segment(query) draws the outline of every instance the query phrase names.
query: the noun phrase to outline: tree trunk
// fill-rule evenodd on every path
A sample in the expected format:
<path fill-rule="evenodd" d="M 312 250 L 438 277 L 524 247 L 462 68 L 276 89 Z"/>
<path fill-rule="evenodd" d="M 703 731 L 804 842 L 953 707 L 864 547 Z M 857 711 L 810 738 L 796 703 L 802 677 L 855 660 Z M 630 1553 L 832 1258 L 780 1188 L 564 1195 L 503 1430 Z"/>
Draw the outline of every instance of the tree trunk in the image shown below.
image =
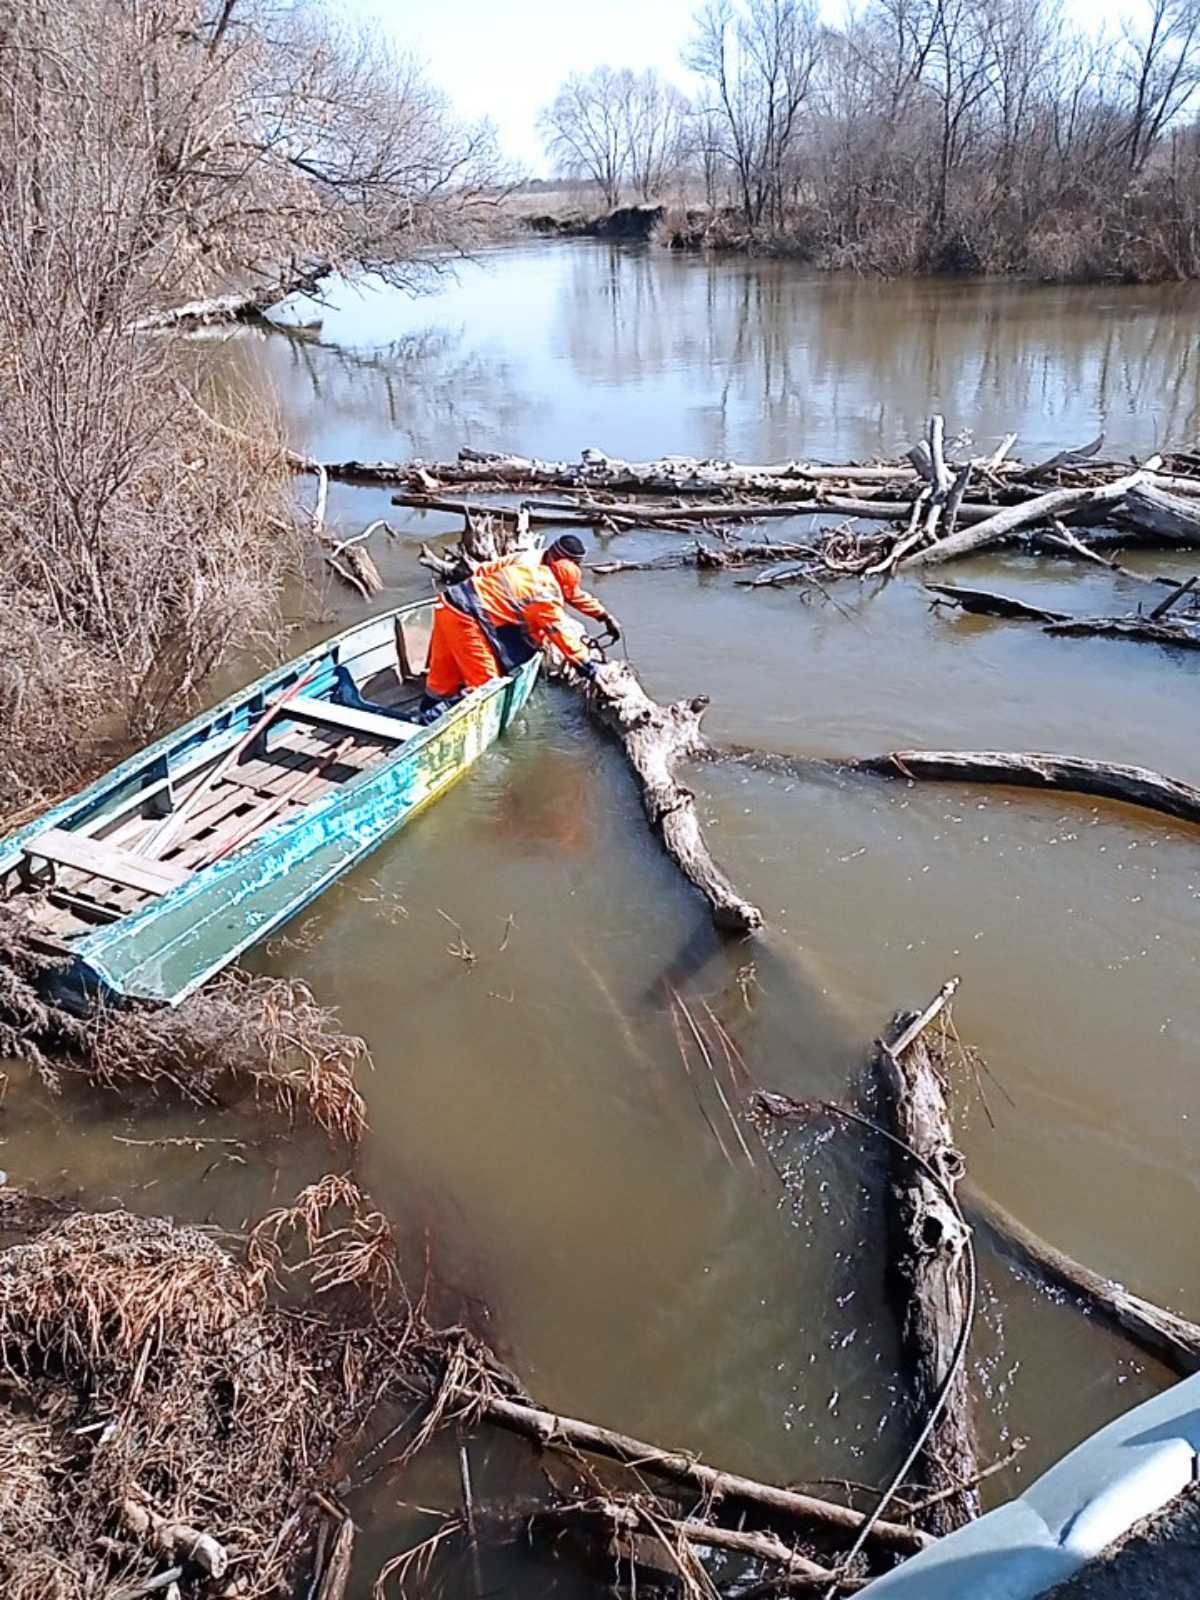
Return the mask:
<path fill-rule="evenodd" d="M 875 1058 L 895 1136 L 941 1178 L 940 1186 L 906 1152 L 893 1148 L 892 1169 L 893 1206 L 891 1269 L 902 1314 L 901 1335 L 908 1368 L 913 1372 L 913 1394 L 918 1421 L 928 1417 L 953 1370 L 949 1391 L 915 1466 L 920 1478 L 935 1494 L 952 1491 L 929 1506 L 922 1521 L 929 1531 L 941 1536 L 979 1516 L 979 1495 L 974 1486 L 978 1476 L 966 1366 L 958 1350 L 973 1311 L 973 1287 L 966 1270 L 968 1230 L 950 1198 L 963 1172 L 962 1158 L 953 1145 L 945 1083 L 925 1040 L 924 1029 L 954 989 L 950 985 L 920 1019 L 903 1014 L 895 1020 L 896 1043 L 880 1043 Z"/>
<path fill-rule="evenodd" d="M 1141 767 L 1042 753 L 951 751 L 901 751 L 836 763 L 846 769 L 914 780 L 988 782 L 1090 795 L 1150 809 L 1189 822 L 1200 823 L 1200 789 Z"/>
<path fill-rule="evenodd" d="M 1123 500 L 1142 479 L 1142 469 L 1107 484 L 1084 488 L 1057 489 L 1018 504 L 1006 507 L 972 526 L 963 528 L 932 545 L 911 553 L 900 563 L 901 569 L 942 563 L 994 545 L 1035 524 L 1112 506 Z"/>
<path fill-rule="evenodd" d="M 970 1187 L 964 1190 L 964 1208 L 976 1229 L 987 1236 L 992 1245 L 1043 1286 L 1068 1293 L 1089 1313 L 1114 1328 L 1144 1352 L 1184 1377 L 1200 1371 L 1200 1326 L 1135 1295 L 1116 1282 L 1080 1264 L 1032 1232 L 990 1198 Z"/>
<path fill-rule="evenodd" d="M 310 293 L 334 271 L 331 263 L 323 263 L 307 272 L 251 292 L 228 294 L 191 302 L 169 309 L 151 311 L 138 318 L 130 330 L 136 332 L 159 331 L 257 320 L 269 309 L 296 293 Z"/>
<path fill-rule="evenodd" d="M 683 874 L 706 899 L 717 927 L 737 933 L 754 932 L 764 925 L 761 910 L 740 895 L 711 857 L 699 822 L 694 795 L 675 779 L 675 764 L 706 747 L 700 721 L 710 701 L 704 695 L 663 707 L 648 697 L 629 663 L 610 663 L 600 668 L 595 681 L 585 686 L 585 702 L 590 713 L 619 739 L 640 784 L 644 810 L 651 827 Z"/>
<path fill-rule="evenodd" d="M 1127 495 L 1123 509 L 1125 516 L 1141 530 L 1169 542 L 1191 545 L 1200 544 L 1200 505 L 1166 492 L 1147 481 L 1134 486 Z"/>

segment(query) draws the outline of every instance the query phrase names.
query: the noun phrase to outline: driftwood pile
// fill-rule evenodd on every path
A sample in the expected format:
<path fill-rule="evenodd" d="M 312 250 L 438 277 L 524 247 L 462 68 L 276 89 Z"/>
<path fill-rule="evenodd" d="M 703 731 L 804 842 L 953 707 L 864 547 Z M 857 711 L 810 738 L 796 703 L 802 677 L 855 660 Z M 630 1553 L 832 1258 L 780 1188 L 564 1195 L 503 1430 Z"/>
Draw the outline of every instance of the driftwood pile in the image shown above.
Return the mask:
<path fill-rule="evenodd" d="M 1180 451 L 1134 463 L 1102 457 L 1102 438 L 1031 464 L 1013 458 L 1014 435 L 986 456 L 952 452 L 942 417 L 934 415 L 925 436 L 900 460 L 838 465 L 800 461 L 757 466 L 673 456 L 642 463 L 619 460 L 589 448 L 576 463 L 465 449 L 451 462 L 346 462 L 320 464 L 320 470 L 349 481 L 394 486 L 396 504 L 463 515 L 469 508 L 503 520 L 517 517 L 518 506 L 482 502 L 476 497 L 490 493 L 524 497 L 520 510 L 535 525 L 587 525 L 609 534 L 642 527 L 698 536 L 699 548 L 673 557 L 678 564 L 796 563 L 790 582 L 809 573 L 829 577 L 874 576 L 945 563 L 989 548 L 1017 544 L 1034 552 L 1096 559 L 1095 544 L 1200 545 L 1200 457 Z M 729 533 L 730 526 L 797 517 L 829 518 L 805 540 L 745 542 Z M 1071 533 L 1077 526 L 1091 531 L 1091 543 Z M 296 458 L 296 465 L 316 471 L 319 464 Z M 555 498 L 530 498 L 550 490 Z"/>

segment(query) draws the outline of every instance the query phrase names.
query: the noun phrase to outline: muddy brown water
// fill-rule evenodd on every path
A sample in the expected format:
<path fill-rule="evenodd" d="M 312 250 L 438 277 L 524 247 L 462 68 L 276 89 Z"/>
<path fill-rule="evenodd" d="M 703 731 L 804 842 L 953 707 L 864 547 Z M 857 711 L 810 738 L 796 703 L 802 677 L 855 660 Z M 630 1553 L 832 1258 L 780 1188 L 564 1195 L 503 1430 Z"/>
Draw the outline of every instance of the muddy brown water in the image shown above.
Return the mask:
<path fill-rule="evenodd" d="M 256 960 L 304 977 L 371 1041 L 370 1135 L 352 1165 L 463 1309 L 482 1320 L 532 1392 L 549 1404 L 768 1478 L 882 1480 L 908 1439 L 883 1288 L 879 1163 L 855 1138 L 813 1130 L 781 1145 L 772 1164 L 722 1156 L 679 1060 L 665 1006 L 663 980 L 724 1017 L 759 1082 L 805 1097 L 844 1095 L 893 1009 L 922 1004 L 951 972 L 963 976 L 957 1022 L 991 1074 L 960 1089 L 961 1141 L 976 1183 L 1079 1259 L 1199 1319 L 1197 921 L 1200 833 L 1090 801 L 994 790 L 703 769 L 694 774 L 715 851 L 772 925 L 762 948 L 722 945 L 646 834 L 625 769 L 560 690 L 542 689 L 515 736 Z M 588 444 L 635 457 L 673 451 L 755 460 L 895 454 L 936 407 L 984 448 L 1013 428 L 1027 456 L 1106 434 L 1114 452 L 1196 439 L 1195 290 L 860 282 L 811 276 L 787 264 L 700 260 L 578 241 L 500 250 L 424 301 L 343 293 L 315 337 L 239 333 L 208 356 L 270 384 L 296 444 L 326 457 L 447 457 L 462 443 L 569 457 Z M 1119 642 L 1050 639 L 1029 626 L 932 614 L 915 583 L 836 591 L 846 614 L 789 590 L 750 593 L 723 576 L 662 572 L 597 579 L 653 694 L 711 693 L 710 734 L 801 755 L 868 753 L 907 745 L 1041 749 L 1142 763 L 1198 783 L 1200 660 Z M 0 1161 L 17 1179 L 80 1184 L 88 1196 L 237 1225 L 330 1164 L 315 1138 L 267 1134 L 250 1116 L 52 1102 L 19 1081 L 10 1092 Z M 986 1256 L 975 1377 L 985 1455 L 1028 1435 L 1020 1467 L 987 1486 L 994 1500 L 1168 1377 Z M 1072 564 L 986 557 L 964 571 L 1069 611 L 1119 610 L 1143 598 L 1142 588 Z M 427 591 L 415 546 L 454 522 L 392 509 L 384 492 L 335 486 L 330 512 L 349 531 L 387 514 L 400 537 L 374 546 L 392 605 Z M 453 1505 L 457 1485 L 448 1455 L 364 1498 L 364 1570 L 427 1527 L 399 1502 Z M 488 1559 L 487 1592 L 593 1594 L 586 1580 L 516 1549 Z M 490 1438 L 476 1446 L 481 1493 L 493 1504 L 537 1491 L 519 1450 Z M 124 1143 L 186 1133 L 255 1141 L 229 1153 Z M 620 555 L 661 552 L 668 534 L 614 540 Z M 321 633 L 360 609 L 335 591 Z M 451 917 L 478 959 L 461 961 Z M 1187 559 L 1142 561 L 1182 575 Z"/>

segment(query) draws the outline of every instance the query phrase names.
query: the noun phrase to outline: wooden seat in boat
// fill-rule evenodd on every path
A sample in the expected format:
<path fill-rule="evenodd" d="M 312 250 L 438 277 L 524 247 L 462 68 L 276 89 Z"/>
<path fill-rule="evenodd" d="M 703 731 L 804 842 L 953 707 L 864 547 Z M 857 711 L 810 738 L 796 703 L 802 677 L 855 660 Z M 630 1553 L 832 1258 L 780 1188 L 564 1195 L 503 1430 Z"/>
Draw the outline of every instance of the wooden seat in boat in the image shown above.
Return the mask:
<path fill-rule="evenodd" d="M 288 700 L 283 715 L 294 720 L 339 728 L 365 734 L 395 742 L 404 742 L 421 730 L 417 725 L 398 718 L 358 710 L 303 696 L 298 696 Z"/>
<path fill-rule="evenodd" d="M 73 869 L 124 887 L 155 895 L 163 894 L 193 876 L 188 869 L 174 864 L 141 856 L 115 845 L 61 829 L 51 828 L 29 841 L 23 852 L 26 857 Z"/>

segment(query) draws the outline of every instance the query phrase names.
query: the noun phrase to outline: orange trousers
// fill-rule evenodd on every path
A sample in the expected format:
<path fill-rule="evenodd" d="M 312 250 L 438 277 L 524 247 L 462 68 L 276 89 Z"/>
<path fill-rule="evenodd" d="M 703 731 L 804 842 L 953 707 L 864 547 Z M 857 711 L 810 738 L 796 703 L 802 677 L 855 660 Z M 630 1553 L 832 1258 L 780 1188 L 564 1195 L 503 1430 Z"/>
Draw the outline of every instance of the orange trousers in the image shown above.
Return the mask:
<path fill-rule="evenodd" d="M 458 693 L 461 689 L 479 687 L 503 675 L 503 671 L 482 629 L 477 622 L 439 600 L 435 607 L 426 680 L 426 692 L 431 698 L 440 699 Z"/>

